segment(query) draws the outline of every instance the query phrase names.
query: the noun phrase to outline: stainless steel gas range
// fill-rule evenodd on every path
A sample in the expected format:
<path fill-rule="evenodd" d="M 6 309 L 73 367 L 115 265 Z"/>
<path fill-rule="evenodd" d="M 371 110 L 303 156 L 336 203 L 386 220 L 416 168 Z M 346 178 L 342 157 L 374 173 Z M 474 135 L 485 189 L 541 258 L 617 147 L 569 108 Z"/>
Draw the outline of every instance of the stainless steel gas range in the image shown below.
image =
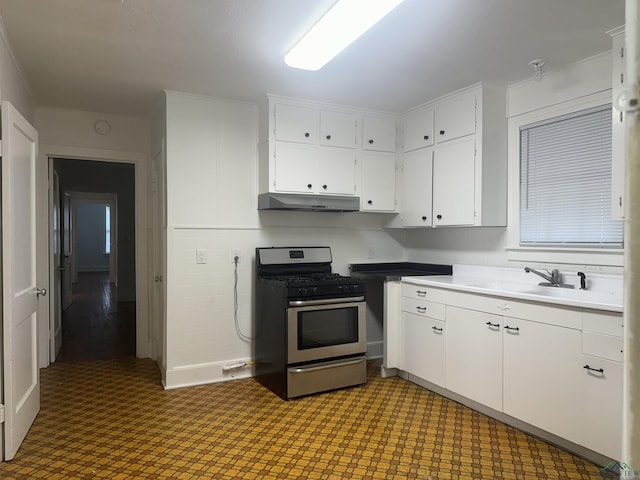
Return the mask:
<path fill-rule="evenodd" d="M 331 251 L 329 247 L 274 247 L 256 249 L 256 338 L 255 343 L 256 379 L 284 399 L 366 383 L 366 314 L 365 289 L 363 280 L 333 274 L 331 270 Z"/>

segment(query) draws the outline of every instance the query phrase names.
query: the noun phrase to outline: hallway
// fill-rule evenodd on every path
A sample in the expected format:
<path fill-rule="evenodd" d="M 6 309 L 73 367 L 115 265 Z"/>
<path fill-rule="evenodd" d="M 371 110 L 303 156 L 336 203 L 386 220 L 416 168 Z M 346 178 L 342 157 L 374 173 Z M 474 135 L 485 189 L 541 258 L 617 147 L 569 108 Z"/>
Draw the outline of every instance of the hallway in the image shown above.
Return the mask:
<path fill-rule="evenodd" d="M 135 302 L 118 302 L 118 288 L 109 282 L 109 272 L 78 273 L 78 282 L 73 285 L 72 303 L 62 314 L 62 346 L 56 360 L 58 362 L 73 362 L 110 359 L 136 355 L 136 321 Z"/>

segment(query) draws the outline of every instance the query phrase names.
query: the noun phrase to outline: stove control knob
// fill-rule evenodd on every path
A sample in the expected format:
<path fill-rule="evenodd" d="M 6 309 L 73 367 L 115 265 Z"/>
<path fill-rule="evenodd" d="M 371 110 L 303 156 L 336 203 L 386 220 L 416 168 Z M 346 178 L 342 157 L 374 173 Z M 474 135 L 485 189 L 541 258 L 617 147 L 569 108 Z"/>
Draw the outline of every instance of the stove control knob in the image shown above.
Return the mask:
<path fill-rule="evenodd" d="M 311 287 L 309 290 L 312 295 L 313 295 L 317 294 L 318 288 L 316 287 Z"/>
<path fill-rule="evenodd" d="M 302 295 L 306 295 L 307 293 L 307 289 L 306 287 L 302 287 L 298 289 L 299 294 Z"/>

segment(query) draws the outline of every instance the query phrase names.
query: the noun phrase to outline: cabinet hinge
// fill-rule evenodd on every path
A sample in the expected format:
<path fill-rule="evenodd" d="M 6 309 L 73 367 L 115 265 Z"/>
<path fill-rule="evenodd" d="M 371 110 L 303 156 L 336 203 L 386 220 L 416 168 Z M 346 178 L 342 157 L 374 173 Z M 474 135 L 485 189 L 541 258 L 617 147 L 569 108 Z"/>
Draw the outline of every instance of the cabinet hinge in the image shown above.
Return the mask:
<path fill-rule="evenodd" d="M 621 47 L 620 50 L 620 57 L 623 58 L 624 58 L 624 47 Z"/>
<path fill-rule="evenodd" d="M 3 404 L 0 404 L 0 424 L 4 423 L 5 421 L 5 408 Z"/>

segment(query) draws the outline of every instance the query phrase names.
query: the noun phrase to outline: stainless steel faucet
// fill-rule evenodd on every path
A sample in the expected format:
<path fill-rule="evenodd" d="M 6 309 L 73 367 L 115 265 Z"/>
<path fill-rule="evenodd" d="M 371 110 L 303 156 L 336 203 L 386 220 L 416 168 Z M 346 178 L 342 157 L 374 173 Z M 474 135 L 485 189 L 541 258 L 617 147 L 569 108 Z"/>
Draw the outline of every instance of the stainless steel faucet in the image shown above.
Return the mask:
<path fill-rule="evenodd" d="M 526 273 L 530 272 L 535 274 L 546 280 L 546 282 L 540 282 L 539 285 L 542 286 L 549 286 L 554 287 L 569 288 L 573 289 L 575 285 L 562 283 L 558 269 L 553 269 L 550 273 L 547 269 L 547 274 L 541 272 L 536 270 L 529 267 L 525 267 L 524 269 Z"/>

